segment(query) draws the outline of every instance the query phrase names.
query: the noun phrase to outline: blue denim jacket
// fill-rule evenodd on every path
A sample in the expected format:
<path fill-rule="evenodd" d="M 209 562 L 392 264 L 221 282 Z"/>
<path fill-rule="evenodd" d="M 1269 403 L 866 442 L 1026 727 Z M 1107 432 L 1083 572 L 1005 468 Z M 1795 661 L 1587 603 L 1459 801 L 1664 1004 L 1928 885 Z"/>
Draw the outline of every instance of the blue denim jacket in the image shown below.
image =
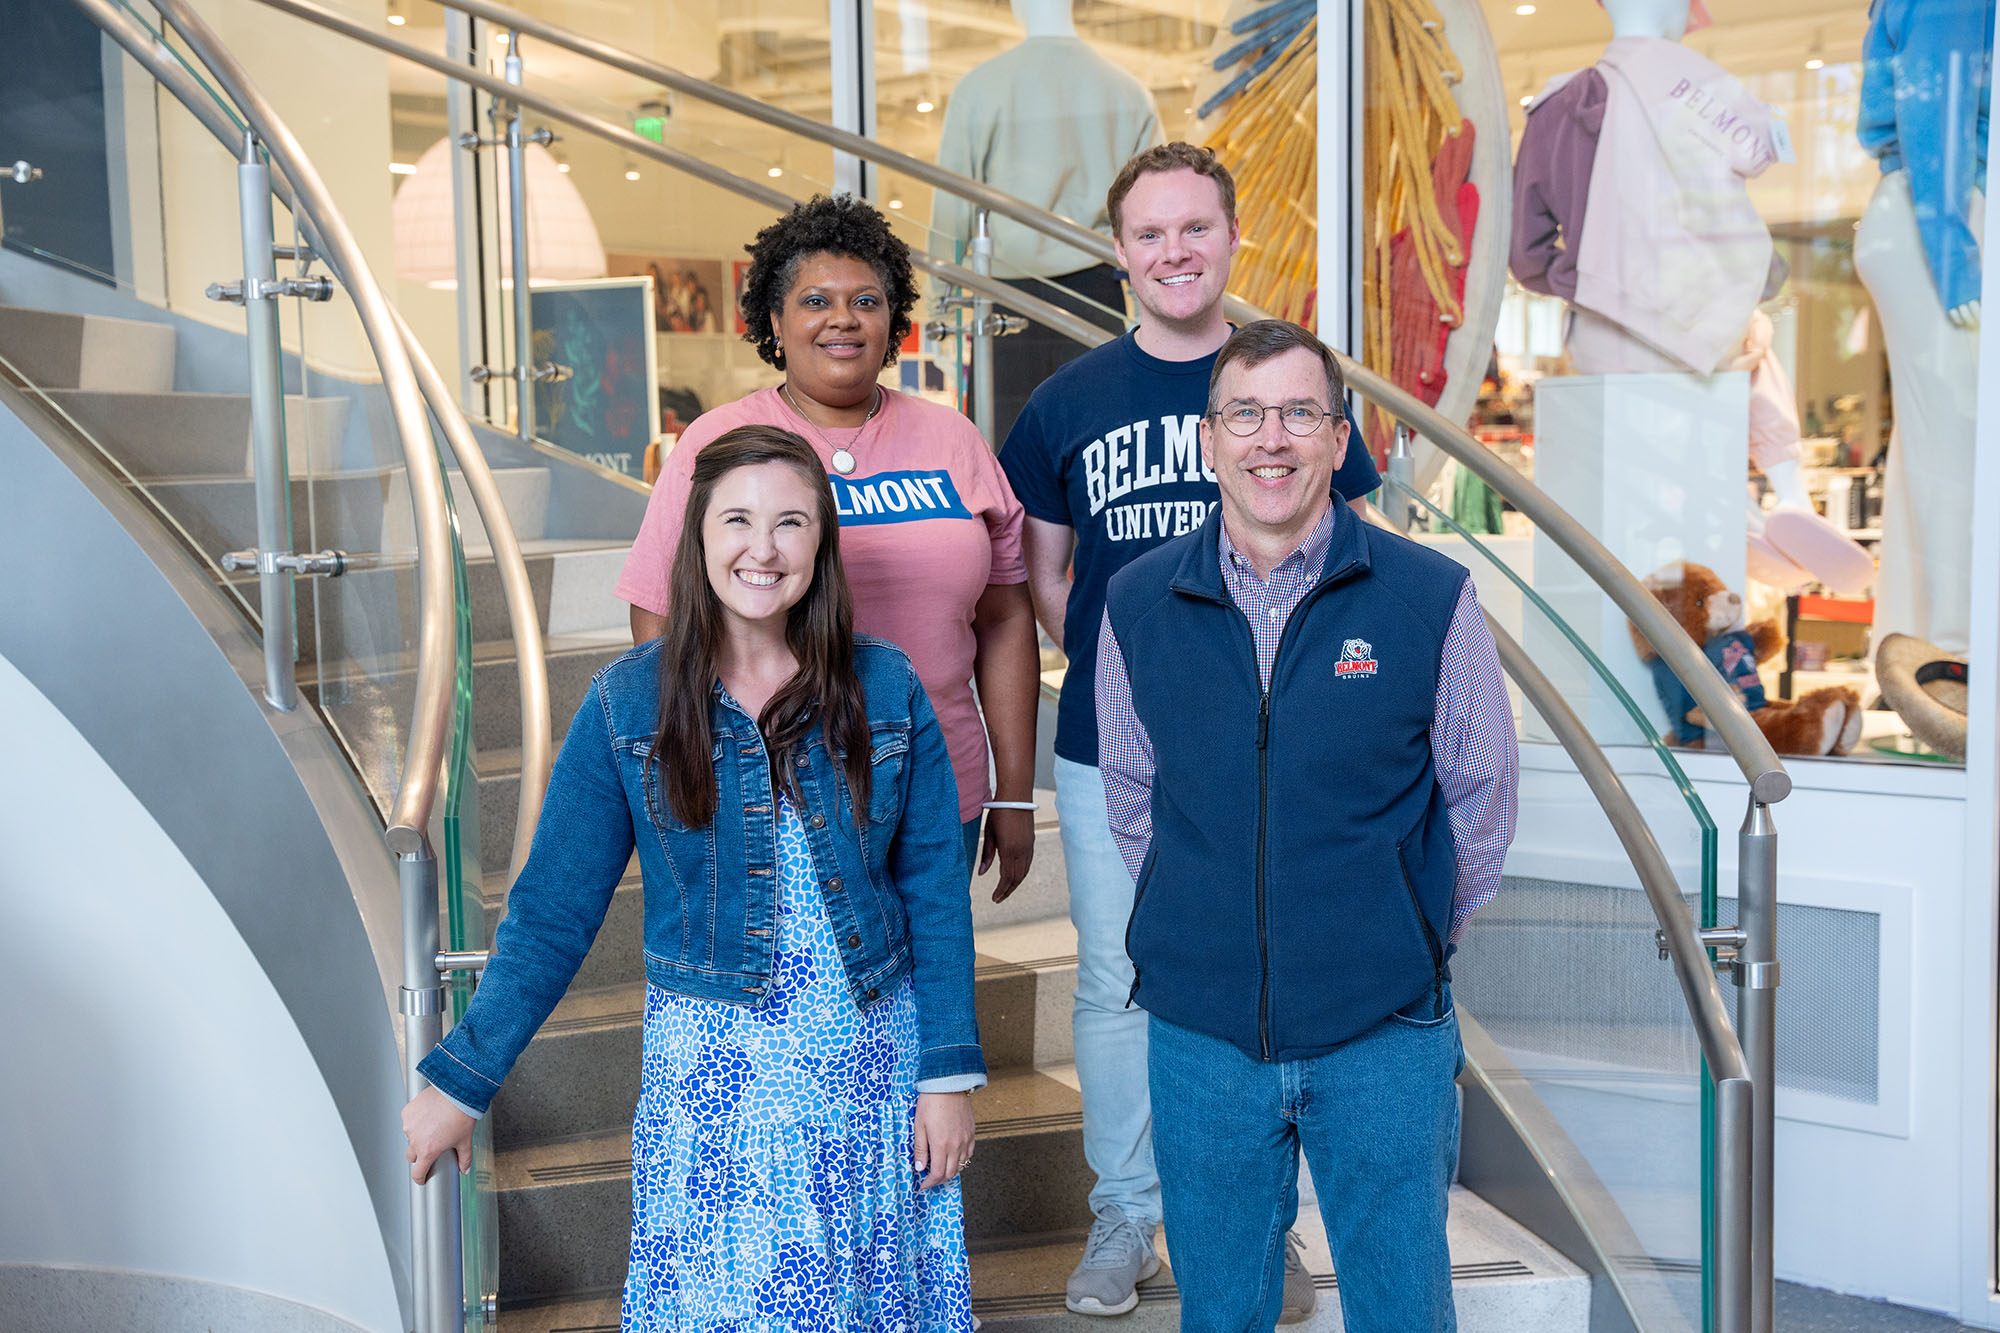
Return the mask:
<path fill-rule="evenodd" d="M 513 887 L 485 976 L 463 1018 L 419 1066 L 424 1076 L 459 1103 L 482 1113 L 520 1053 L 561 998 L 586 954 L 636 846 L 644 885 L 645 971 L 650 984 L 684 995 L 756 1008 L 770 995 L 778 910 L 777 807 L 763 740 L 754 720 L 717 686 L 710 715 L 720 808 L 708 828 L 690 828 L 671 815 L 658 765 L 647 763 L 658 725 L 659 640 L 634 649 L 598 672 L 557 757 L 528 860 Z M 856 822 L 845 778 L 816 725 L 795 763 L 802 817 L 830 923 L 842 949 L 850 996 L 862 1008 L 887 999 L 904 976 L 913 972 L 921 1038 L 920 1080 L 985 1073 L 972 1002 L 974 955 L 967 870 L 953 774 L 941 729 L 907 656 L 892 643 L 857 635 L 854 663 L 866 696 L 873 765 L 867 818 Z"/>

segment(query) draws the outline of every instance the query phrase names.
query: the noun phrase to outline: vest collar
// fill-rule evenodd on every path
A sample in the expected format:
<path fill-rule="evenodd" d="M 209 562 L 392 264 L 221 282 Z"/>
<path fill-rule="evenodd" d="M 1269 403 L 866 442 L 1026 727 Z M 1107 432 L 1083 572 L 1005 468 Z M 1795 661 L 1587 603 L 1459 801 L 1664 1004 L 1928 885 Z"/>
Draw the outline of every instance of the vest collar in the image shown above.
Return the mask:
<path fill-rule="evenodd" d="M 1220 503 L 1214 507 L 1185 550 L 1169 584 L 1176 592 L 1213 601 L 1230 602 L 1220 568 L 1222 524 Z M 1321 573 L 1315 588 L 1367 573 L 1372 568 L 1368 540 L 1361 521 L 1336 492 L 1331 510 L 1334 526 L 1329 538 Z"/>

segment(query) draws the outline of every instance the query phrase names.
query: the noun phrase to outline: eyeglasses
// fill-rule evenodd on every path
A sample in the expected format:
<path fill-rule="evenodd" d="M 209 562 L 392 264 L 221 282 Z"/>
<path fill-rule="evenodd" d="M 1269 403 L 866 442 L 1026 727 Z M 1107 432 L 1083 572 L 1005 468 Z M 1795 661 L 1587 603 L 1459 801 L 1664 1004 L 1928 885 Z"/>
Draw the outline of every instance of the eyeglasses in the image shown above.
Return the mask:
<path fill-rule="evenodd" d="M 1211 414 L 1223 427 L 1236 436 L 1247 437 L 1257 432 L 1261 427 L 1266 413 L 1276 411 L 1286 431 L 1295 436 L 1310 436 L 1330 417 L 1340 419 L 1338 414 L 1329 412 L 1310 400 L 1297 400 L 1275 405 L 1268 405 L 1245 399 L 1230 401 Z"/>

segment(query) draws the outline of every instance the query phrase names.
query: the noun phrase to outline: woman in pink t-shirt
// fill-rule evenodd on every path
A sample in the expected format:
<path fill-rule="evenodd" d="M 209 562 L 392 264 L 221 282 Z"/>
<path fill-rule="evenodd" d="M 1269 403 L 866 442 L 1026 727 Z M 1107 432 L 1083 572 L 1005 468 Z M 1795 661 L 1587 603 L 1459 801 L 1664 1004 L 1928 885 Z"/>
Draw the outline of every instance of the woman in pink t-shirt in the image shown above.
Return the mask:
<path fill-rule="evenodd" d="M 616 590 L 629 603 L 635 643 L 658 637 L 664 630 L 671 562 L 698 450 L 735 426 L 776 425 L 805 437 L 826 467 L 840 513 L 842 555 L 854 602 L 855 629 L 897 643 L 909 654 L 942 725 L 956 779 L 969 856 L 983 870 L 999 859 L 998 902 L 1024 879 L 1034 852 L 1032 793 L 1039 656 L 1021 549 L 1023 512 L 993 455 L 970 422 L 959 412 L 882 387 L 877 380 L 908 332 L 917 295 L 907 247 L 872 206 L 848 196 L 818 197 L 798 206 L 756 236 L 741 297 L 746 341 L 785 376 L 783 382 L 707 412 L 689 426 L 665 462 Z M 988 802 L 988 739 L 995 779 L 980 853 L 980 816 Z"/>

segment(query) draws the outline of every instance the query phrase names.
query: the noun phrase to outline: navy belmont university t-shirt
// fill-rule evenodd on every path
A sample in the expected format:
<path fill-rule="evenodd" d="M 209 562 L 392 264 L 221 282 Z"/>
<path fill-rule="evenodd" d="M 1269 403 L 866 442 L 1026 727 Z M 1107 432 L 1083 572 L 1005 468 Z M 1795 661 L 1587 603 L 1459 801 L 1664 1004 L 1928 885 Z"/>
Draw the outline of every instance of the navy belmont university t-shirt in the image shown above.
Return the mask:
<path fill-rule="evenodd" d="M 1035 390 L 1013 426 L 1000 455 L 1000 463 L 1028 516 L 1074 529 L 1073 587 L 1065 613 L 1064 640 L 1070 664 L 1059 707 L 1055 754 L 1089 767 L 1098 765 L 1093 682 L 1097 639 L 1109 578 L 1138 555 L 1200 526 L 1220 497 L 1214 475 L 1202 465 L 1198 430 L 1216 354 L 1182 362 L 1162 361 L 1141 350 L 1130 332 L 1064 365 Z M 1334 487 L 1344 497 L 1364 495 L 1378 488 L 1379 477 L 1358 437 L 1352 437 Z"/>

